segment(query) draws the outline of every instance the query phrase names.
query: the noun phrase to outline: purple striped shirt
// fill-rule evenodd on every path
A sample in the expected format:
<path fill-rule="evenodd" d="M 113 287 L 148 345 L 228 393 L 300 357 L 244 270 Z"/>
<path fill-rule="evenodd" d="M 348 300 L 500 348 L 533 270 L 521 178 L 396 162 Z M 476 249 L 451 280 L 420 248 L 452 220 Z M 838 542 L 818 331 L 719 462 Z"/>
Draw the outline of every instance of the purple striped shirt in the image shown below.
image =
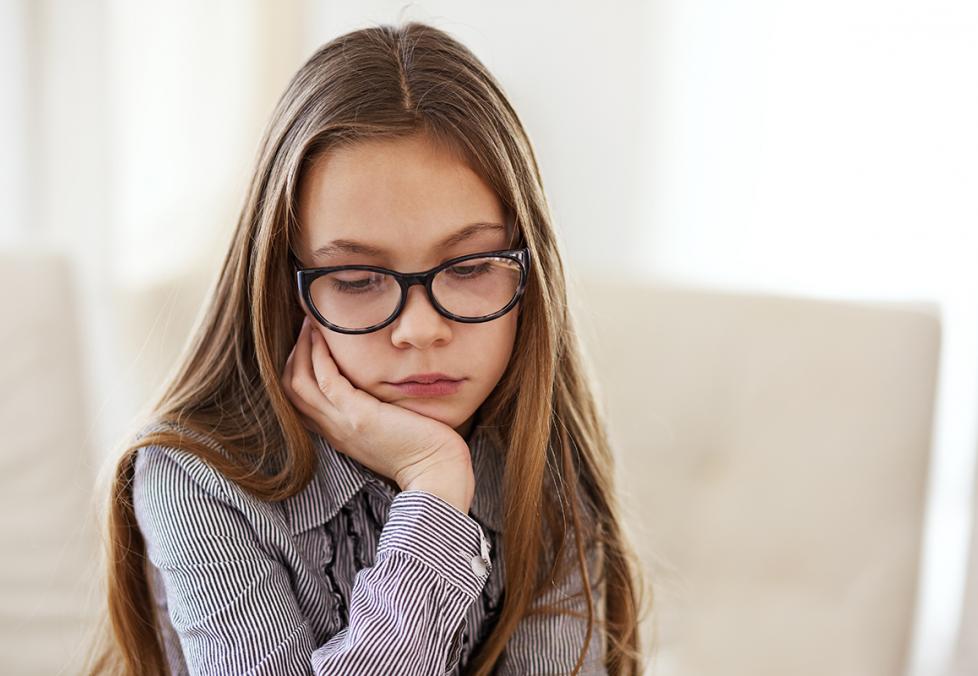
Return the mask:
<path fill-rule="evenodd" d="M 146 541 L 157 617 L 172 674 L 459 674 L 476 648 L 488 636 L 501 610 L 504 588 L 500 507 L 503 465 L 498 437 L 478 425 L 469 439 L 476 485 L 469 515 L 437 496 L 421 490 L 396 491 L 373 471 L 333 448 L 323 437 L 315 434 L 320 462 L 314 478 L 299 494 L 278 503 L 257 500 L 190 452 L 151 444 L 138 450 L 132 489 L 136 518 Z M 585 640 L 586 619 L 547 615 L 522 619 L 496 666 L 495 674 L 570 674 Z M 576 572 L 537 600 L 586 613 L 580 575 Z M 603 635 L 594 627 L 582 674 L 603 674 Z M 596 548 L 587 550 L 596 609 L 601 606 Z M 207 444 L 214 442 L 193 432 L 186 432 Z"/>

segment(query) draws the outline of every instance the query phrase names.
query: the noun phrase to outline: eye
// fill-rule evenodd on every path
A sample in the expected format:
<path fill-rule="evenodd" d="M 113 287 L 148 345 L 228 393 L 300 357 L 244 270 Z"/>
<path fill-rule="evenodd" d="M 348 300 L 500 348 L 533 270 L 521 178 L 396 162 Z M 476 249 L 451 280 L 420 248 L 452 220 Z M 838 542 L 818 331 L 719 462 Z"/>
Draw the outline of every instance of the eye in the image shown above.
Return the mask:
<path fill-rule="evenodd" d="M 387 275 L 376 273 L 369 273 L 350 271 L 343 273 L 335 273 L 328 276 L 334 290 L 344 293 L 348 293 L 352 294 L 369 292 L 382 287 L 387 280 Z M 340 274 L 353 275 L 345 279 L 341 278 Z"/>
<path fill-rule="evenodd" d="M 365 280 L 357 282 L 348 282 L 341 280 L 334 280 L 334 289 L 348 293 L 353 292 L 361 292 L 367 289 L 370 280 Z"/>
<path fill-rule="evenodd" d="M 475 265 L 456 265 L 448 268 L 449 272 L 454 276 L 460 278 L 469 278 L 478 276 L 488 271 L 490 264 L 484 261 L 483 263 Z"/>

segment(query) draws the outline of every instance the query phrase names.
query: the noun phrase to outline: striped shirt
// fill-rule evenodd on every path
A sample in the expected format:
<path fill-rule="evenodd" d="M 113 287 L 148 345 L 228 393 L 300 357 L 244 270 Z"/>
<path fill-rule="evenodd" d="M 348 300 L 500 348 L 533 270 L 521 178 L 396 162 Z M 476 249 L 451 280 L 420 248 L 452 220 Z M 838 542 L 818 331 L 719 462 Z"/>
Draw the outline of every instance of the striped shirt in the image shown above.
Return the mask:
<path fill-rule="evenodd" d="M 437 496 L 421 490 L 396 491 L 376 473 L 335 449 L 321 436 L 313 435 L 320 460 L 316 474 L 301 492 L 281 502 L 259 501 L 189 451 L 153 444 L 138 450 L 132 487 L 136 519 L 146 542 L 150 580 L 163 644 L 172 674 L 460 674 L 472 653 L 492 630 L 502 607 L 505 578 L 500 510 L 503 465 L 497 436 L 477 425 L 469 439 L 476 485 L 469 515 Z M 584 643 L 587 619 L 544 615 L 523 618 L 498 661 L 495 674 L 570 674 Z M 576 571 L 537 600 L 586 613 L 581 581 Z M 582 674 L 605 674 L 602 635 L 594 628 Z M 594 548 L 588 550 L 595 608 L 602 606 Z M 214 446 L 213 441 L 190 430 L 187 434 Z"/>

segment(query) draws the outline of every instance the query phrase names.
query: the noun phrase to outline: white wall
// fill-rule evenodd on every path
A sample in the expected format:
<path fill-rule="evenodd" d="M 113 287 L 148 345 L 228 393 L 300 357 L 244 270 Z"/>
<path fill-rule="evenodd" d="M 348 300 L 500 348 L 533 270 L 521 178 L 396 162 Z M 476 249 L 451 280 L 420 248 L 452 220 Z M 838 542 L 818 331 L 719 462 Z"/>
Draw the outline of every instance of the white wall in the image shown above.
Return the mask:
<path fill-rule="evenodd" d="M 0 6 L 0 89 L 3 93 L 3 105 L 0 109 L 0 147 L 5 149 L 0 155 L 0 202 L 3 206 L 0 218 L 0 242 L 10 241 L 25 234 L 31 226 L 32 217 L 29 208 L 28 191 L 32 182 L 32 167 L 29 148 L 32 142 L 32 129 L 28 115 L 31 105 L 29 84 L 31 35 L 26 7 L 22 3 L 4 2 Z"/>

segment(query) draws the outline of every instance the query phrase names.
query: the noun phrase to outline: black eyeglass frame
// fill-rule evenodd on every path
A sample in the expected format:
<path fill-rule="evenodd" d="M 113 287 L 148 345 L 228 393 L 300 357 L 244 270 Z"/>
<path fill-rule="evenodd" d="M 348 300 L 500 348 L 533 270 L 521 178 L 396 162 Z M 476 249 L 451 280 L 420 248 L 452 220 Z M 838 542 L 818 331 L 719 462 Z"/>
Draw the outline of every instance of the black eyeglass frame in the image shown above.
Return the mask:
<path fill-rule="evenodd" d="M 518 249 L 501 250 L 468 254 L 450 259 L 426 271 L 410 273 L 403 273 L 386 268 L 368 265 L 352 265 L 304 268 L 299 267 L 297 258 L 290 252 L 296 276 L 298 293 L 317 320 L 332 331 L 347 334 L 362 334 L 374 332 L 385 327 L 397 319 L 405 306 L 409 288 L 416 284 L 424 285 L 429 300 L 438 313 L 451 320 L 463 323 L 479 323 L 490 321 L 506 314 L 519 302 L 523 295 L 527 284 L 531 259 L 529 247 Z M 311 285 L 314 280 L 326 274 L 344 270 L 361 270 L 385 273 L 392 276 L 399 284 L 401 291 L 399 303 L 391 315 L 379 324 L 362 329 L 347 329 L 331 323 L 322 316 L 311 300 Z M 432 289 L 433 279 L 438 272 L 464 261 L 484 257 L 508 258 L 516 261 L 520 267 L 521 277 L 513 299 L 503 308 L 492 314 L 476 318 L 463 317 L 450 312 L 439 304 L 435 298 Z"/>

